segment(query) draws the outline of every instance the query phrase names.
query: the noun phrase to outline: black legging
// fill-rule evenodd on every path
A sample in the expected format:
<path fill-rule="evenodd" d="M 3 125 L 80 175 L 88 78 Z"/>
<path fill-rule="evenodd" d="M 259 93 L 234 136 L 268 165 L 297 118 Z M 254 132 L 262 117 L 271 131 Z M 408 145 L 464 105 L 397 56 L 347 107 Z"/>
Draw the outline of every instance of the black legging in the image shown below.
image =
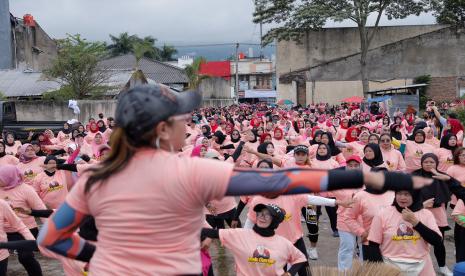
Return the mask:
<path fill-rule="evenodd" d="M 4 259 L 5 260 L 0 261 L 0 276 L 6 276 L 7 274 L 8 261 L 8 257 Z"/>
<path fill-rule="evenodd" d="M 309 215 L 306 209 L 311 207 L 303 207 L 301 210 L 302 215 L 305 219 L 306 225 L 309 233 L 308 236 L 309 240 L 313 243 L 317 243 L 318 241 L 319 233 L 319 229 L 318 214 L 316 215 Z"/>
<path fill-rule="evenodd" d="M 465 262 L 465 227 L 460 226 L 456 222 L 454 230 L 454 235 L 456 254 L 456 263 L 463 262 Z"/>
<path fill-rule="evenodd" d="M 330 225 L 333 232 L 334 232 L 338 231 L 337 226 L 337 207 L 325 206 L 325 209 L 329 218 L 330 222 Z"/>
<path fill-rule="evenodd" d="M 27 272 L 29 276 L 42 276 L 42 272 L 41 267 L 39 263 L 35 258 L 33 252 L 31 251 L 18 250 L 18 259 L 19 261 L 23 266 Z M 25 240 L 23 236 L 19 233 L 17 232 L 13 232 L 15 233 L 7 233 L 7 235 L 8 241 L 12 241 Z M 37 228 L 29 229 L 33 236 L 37 238 L 38 232 L 38 228 L 36 227 Z"/>
<path fill-rule="evenodd" d="M 444 244 L 445 231 L 448 229 L 451 229 L 448 227 L 439 227 L 440 230 L 442 235 L 442 244 L 439 246 L 434 246 L 434 254 L 435 256 L 439 267 L 444 267 L 446 264 L 446 250 Z"/>

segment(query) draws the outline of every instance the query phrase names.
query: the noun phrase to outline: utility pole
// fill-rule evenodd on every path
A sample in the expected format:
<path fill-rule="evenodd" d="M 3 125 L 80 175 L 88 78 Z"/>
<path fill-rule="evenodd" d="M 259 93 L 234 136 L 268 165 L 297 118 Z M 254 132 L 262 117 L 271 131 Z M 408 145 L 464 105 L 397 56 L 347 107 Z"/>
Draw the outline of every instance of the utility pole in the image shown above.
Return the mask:
<path fill-rule="evenodd" d="M 239 92 L 239 72 L 238 68 L 239 60 L 239 43 L 236 43 L 235 60 L 235 94 L 236 102 L 238 102 Z"/>
<path fill-rule="evenodd" d="M 262 36 L 263 38 L 262 32 L 263 30 L 262 29 L 263 25 L 261 20 L 260 22 L 260 61 L 262 61 L 263 53 L 263 41 Z"/>

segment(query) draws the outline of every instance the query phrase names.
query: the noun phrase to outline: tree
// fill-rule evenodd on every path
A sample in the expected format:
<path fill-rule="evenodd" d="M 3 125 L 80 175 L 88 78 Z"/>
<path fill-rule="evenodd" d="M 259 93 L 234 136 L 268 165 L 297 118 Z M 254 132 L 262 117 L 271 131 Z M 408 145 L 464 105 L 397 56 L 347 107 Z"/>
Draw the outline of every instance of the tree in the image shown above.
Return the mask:
<path fill-rule="evenodd" d="M 144 42 L 138 42 L 134 43 L 133 47 L 133 51 L 136 59 L 136 68 L 139 69 L 139 63 L 143 56 L 144 57 L 146 55 L 154 55 L 153 51 L 154 52 L 155 51 L 151 43 L 146 41 Z"/>
<path fill-rule="evenodd" d="M 176 55 L 178 52 L 176 48 L 172 46 L 164 44 L 162 48 L 160 53 L 161 61 L 172 61 L 173 59 L 173 55 Z"/>
<path fill-rule="evenodd" d="M 404 18 L 410 15 L 419 15 L 424 12 L 431 10 L 432 6 L 431 2 L 438 2 L 429 0 L 326 0 L 256 0 L 255 6 L 254 19 L 255 23 L 276 23 L 280 26 L 271 29 L 264 37 L 264 42 L 269 44 L 273 39 L 284 40 L 294 40 L 299 41 L 303 34 L 308 31 L 320 29 L 330 20 L 338 22 L 349 20 L 353 22 L 357 25 L 359 33 L 361 49 L 360 54 L 361 75 L 363 86 L 363 92 L 366 94 L 369 90 L 369 79 L 367 67 L 367 56 L 371 43 L 377 31 L 382 14 L 386 14 L 390 20 Z M 376 20 L 372 28 L 368 28 L 367 22 L 370 15 L 376 15 Z"/>
<path fill-rule="evenodd" d="M 110 38 L 113 43 L 111 44 L 107 47 L 111 52 L 112 56 L 115 56 L 127 54 L 132 52 L 134 43 L 140 39 L 138 37 L 134 35 L 130 35 L 126 32 L 119 34 L 119 36 L 118 37 L 111 35 L 110 34 Z"/>
<path fill-rule="evenodd" d="M 95 96 L 101 93 L 105 88 L 104 84 L 110 77 L 106 70 L 102 70 L 102 68 L 98 68 L 98 64 L 106 55 L 106 47 L 104 43 L 96 42 L 89 42 L 82 38 L 78 35 L 70 35 L 65 39 L 58 41 L 58 55 L 52 62 L 51 67 L 43 72 L 43 76 L 47 79 L 59 82 L 63 86 L 60 90 L 53 92 L 55 94 L 48 94 L 47 97 L 52 98 L 65 99 L 70 98 L 81 99 Z"/>
<path fill-rule="evenodd" d="M 443 24 L 449 24 L 461 28 L 465 27 L 465 0 L 444 0 L 442 5 L 438 5 L 438 8 L 435 13 L 438 23 Z"/>
<path fill-rule="evenodd" d="M 206 63 L 206 59 L 203 57 L 196 57 L 192 65 L 190 65 L 186 66 L 185 71 L 189 79 L 189 89 L 197 89 L 200 84 L 202 80 L 208 78 L 208 76 L 201 75 L 199 74 L 201 63 Z"/>

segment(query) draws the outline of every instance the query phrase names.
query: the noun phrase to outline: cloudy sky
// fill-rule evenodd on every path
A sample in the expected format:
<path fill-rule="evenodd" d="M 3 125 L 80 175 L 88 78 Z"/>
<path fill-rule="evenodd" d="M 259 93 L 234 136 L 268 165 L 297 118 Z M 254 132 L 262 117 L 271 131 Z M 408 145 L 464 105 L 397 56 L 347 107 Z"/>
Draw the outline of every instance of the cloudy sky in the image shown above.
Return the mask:
<path fill-rule="evenodd" d="M 127 32 L 137 34 L 141 36 L 152 35 L 160 41 L 180 45 L 201 43 L 259 42 L 259 28 L 252 22 L 253 0 L 10 0 L 10 9 L 15 16 L 20 17 L 27 13 L 32 14 L 42 27 L 54 38 L 64 37 L 68 33 L 74 34 L 78 33 L 89 40 L 109 40 L 108 34 L 118 34 L 122 32 Z M 423 24 L 430 24 L 435 22 L 434 17 L 430 15 L 424 15 L 420 17 L 411 17 L 404 20 L 393 22 L 383 18 L 382 25 Z M 341 25 L 347 26 L 348 22 Z M 327 26 L 335 26 L 333 23 Z"/>

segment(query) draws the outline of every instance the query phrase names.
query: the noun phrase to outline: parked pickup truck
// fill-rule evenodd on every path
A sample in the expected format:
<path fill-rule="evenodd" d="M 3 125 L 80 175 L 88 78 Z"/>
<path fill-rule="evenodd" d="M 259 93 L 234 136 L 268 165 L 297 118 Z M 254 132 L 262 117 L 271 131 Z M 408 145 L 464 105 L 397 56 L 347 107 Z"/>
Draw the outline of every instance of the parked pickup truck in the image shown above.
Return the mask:
<path fill-rule="evenodd" d="M 47 129 L 52 129 L 55 133 L 61 129 L 62 129 L 65 122 L 63 121 L 17 121 L 16 111 L 14 102 L 0 101 L 0 133 L 3 133 L 5 131 L 9 131 L 14 132 L 18 140 L 23 140 L 27 139 L 29 132 L 32 131 L 36 133 L 41 132 Z"/>

